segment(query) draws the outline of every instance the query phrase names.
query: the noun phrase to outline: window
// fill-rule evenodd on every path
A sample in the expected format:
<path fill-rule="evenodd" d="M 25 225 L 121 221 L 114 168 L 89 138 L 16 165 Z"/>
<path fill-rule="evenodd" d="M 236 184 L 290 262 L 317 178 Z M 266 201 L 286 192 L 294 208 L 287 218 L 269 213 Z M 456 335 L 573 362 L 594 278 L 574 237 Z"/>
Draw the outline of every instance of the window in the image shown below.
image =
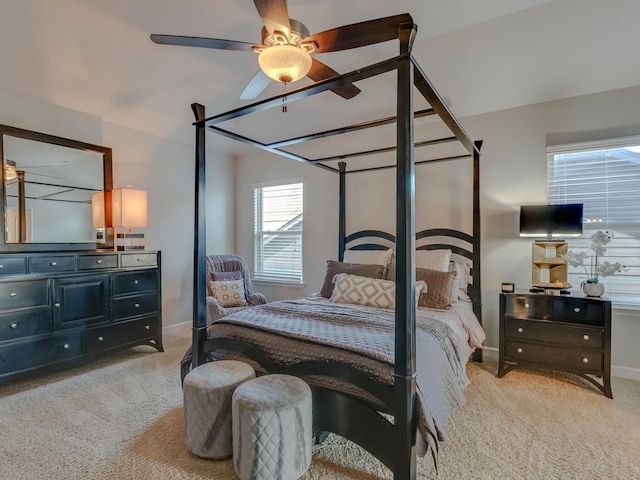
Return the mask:
<path fill-rule="evenodd" d="M 303 226 L 303 184 L 300 182 L 275 185 L 254 186 L 254 274 L 256 280 L 295 283 L 302 283 L 302 248 Z"/>
<path fill-rule="evenodd" d="M 604 283 L 607 296 L 618 304 L 640 304 L 640 187 L 640 136 L 597 143 L 568 145 L 548 148 L 548 203 L 560 204 L 567 203 L 584 203 L 583 235 L 579 238 L 569 240 L 569 250 L 591 252 L 588 248 L 591 235 L 598 230 L 611 230 L 615 234 L 604 255 L 604 261 L 619 262 L 626 267 L 624 271 L 599 279 Z M 576 287 L 586 279 L 585 269 L 569 267 L 569 282 Z"/>

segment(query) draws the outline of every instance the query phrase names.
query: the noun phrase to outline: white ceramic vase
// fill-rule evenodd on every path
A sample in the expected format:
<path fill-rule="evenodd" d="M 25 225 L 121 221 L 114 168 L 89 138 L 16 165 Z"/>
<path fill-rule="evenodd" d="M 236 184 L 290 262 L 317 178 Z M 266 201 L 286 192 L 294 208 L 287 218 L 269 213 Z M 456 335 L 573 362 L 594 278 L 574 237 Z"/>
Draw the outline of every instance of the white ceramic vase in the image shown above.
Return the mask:
<path fill-rule="evenodd" d="M 604 285 L 601 283 L 590 283 L 586 282 L 582 282 L 582 289 L 585 295 L 591 297 L 601 297 L 604 293 Z"/>

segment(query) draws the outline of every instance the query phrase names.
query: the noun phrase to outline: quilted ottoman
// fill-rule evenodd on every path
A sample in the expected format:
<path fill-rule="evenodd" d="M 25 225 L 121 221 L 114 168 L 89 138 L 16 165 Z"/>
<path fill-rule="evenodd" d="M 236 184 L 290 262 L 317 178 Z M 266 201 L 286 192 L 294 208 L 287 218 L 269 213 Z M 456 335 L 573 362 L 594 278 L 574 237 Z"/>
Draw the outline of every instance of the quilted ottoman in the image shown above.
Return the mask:
<path fill-rule="evenodd" d="M 232 395 L 237 386 L 255 377 L 254 369 L 249 365 L 240 361 L 223 360 L 203 364 L 192 370 L 185 376 L 183 386 L 184 411 L 186 440 L 187 448 L 194 454 L 204 458 L 219 459 L 228 457 L 232 455 L 232 432 L 231 405 Z"/>
<path fill-rule="evenodd" d="M 241 385 L 234 392 L 232 402 L 233 460 L 235 472 L 241 480 L 296 480 L 307 471 L 311 462 L 312 446 L 312 397 L 310 387 L 302 380 L 293 376 L 274 374 L 256 378 Z"/>

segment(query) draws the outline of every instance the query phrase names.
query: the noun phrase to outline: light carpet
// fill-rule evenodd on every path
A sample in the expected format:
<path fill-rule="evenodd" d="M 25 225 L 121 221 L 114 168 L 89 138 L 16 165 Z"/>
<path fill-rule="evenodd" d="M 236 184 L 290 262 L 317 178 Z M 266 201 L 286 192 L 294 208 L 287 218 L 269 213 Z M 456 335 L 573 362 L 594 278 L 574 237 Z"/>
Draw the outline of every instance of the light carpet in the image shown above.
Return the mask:
<path fill-rule="evenodd" d="M 149 347 L 136 347 L 83 367 L 11 382 L 0 386 L 0 479 L 235 479 L 231 460 L 209 461 L 191 455 L 185 448 L 179 361 L 190 342 L 190 329 L 185 326 L 166 330 L 164 341 L 166 351 L 160 354 Z M 417 461 L 418 478 L 443 480 L 478 479 L 640 479 L 640 382 L 614 378 L 612 384 L 614 399 L 609 400 L 582 379 L 539 372 L 513 372 L 500 379 L 495 378 L 496 364 L 488 362 L 467 367 L 471 383 L 466 392 L 467 403 L 451 415 L 447 422 L 450 438 L 442 445 L 438 475 L 429 456 Z M 392 478 L 388 470 L 363 449 L 332 434 L 323 444 L 315 446 L 311 468 L 302 479 L 344 479 L 375 480 Z"/>

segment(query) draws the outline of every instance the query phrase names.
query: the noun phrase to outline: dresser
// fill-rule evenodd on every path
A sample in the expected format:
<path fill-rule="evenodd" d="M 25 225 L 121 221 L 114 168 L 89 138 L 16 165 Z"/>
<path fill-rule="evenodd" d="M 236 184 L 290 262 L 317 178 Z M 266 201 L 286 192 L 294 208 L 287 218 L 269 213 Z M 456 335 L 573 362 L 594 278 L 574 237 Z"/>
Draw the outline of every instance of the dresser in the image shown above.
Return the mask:
<path fill-rule="evenodd" d="M 162 352 L 161 273 L 161 252 L 146 251 L 134 253 L 107 251 L 94 252 L 16 253 L 0 254 L 0 383 L 25 375 L 51 369 L 84 364 L 110 352 L 137 345 L 149 345 Z"/>
<path fill-rule="evenodd" d="M 611 302 L 605 298 L 577 295 L 550 295 L 534 293 L 500 293 L 499 360 L 498 377 L 502 377 L 511 370 L 520 367 L 541 367 L 575 374 L 589 381 L 608 397 L 612 398 L 610 381 L 611 353 Z"/>

